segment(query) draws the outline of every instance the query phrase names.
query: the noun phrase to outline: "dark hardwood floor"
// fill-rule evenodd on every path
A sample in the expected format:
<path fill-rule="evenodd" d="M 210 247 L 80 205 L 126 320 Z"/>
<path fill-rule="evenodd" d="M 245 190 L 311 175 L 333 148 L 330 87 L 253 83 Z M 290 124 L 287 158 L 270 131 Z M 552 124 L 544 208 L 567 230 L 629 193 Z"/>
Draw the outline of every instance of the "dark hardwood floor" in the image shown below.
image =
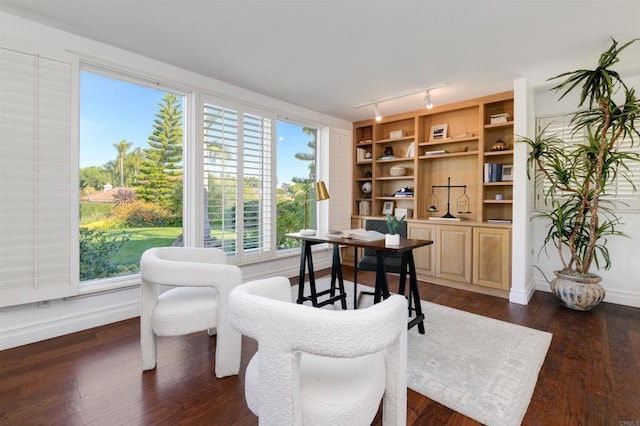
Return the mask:
<path fill-rule="evenodd" d="M 216 339 L 201 333 L 180 337 L 159 339 L 157 370 L 142 373 L 139 346 L 139 320 L 132 319 L 0 352 L 0 424 L 5 425 L 206 425 L 257 425 L 257 418 L 246 408 L 243 386 L 245 367 L 257 347 L 251 339 L 243 338 L 242 366 L 240 376 L 215 379 L 213 356 Z M 424 283 L 420 283 L 421 299 L 553 333 L 553 339 L 524 421 L 523 425 L 597 425 L 640 426 L 640 309 L 605 303 L 588 313 L 574 312 L 561 307 L 553 295 L 537 291 L 528 306 L 512 304 L 506 300 Z M 410 390 L 408 394 L 408 425 L 477 425 L 473 421 Z M 360 272 L 359 283 L 373 284 L 373 273 Z M 350 278 L 352 269 L 345 267 L 345 276 Z M 391 289 L 395 288 L 395 277 L 390 277 Z M 379 414 L 374 424 L 381 424 Z"/>

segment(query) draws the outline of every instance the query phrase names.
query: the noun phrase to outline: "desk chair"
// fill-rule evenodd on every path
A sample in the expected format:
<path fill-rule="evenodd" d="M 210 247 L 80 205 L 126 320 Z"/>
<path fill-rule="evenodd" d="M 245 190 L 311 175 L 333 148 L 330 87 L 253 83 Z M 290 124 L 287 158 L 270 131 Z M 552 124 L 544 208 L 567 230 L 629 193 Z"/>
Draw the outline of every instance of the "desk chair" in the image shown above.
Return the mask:
<path fill-rule="evenodd" d="M 406 300 L 402 296 L 394 295 L 369 308 L 357 310 L 344 310 L 323 309 L 292 303 L 291 287 L 288 278 L 273 277 L 240 285 L 231 292 L 229 304 L 229 315 L 232 326 L 258 342 L 258 350 L 249 363 L 245 375 L 245 396 L 249 409 L 258 416 L 260 425 L 369 425 L 376 415 L 381 399 L 383 399 L 383 425 L 406 425 L 407 405 L 406 383 L 407 337 Z"/>
<path fill-rule="evenodd" d="M 364 249 L 363 256 L 360 260 L 356 262 L 356 266 L 359 270 L 372 271 L 376 271 L 377 266 L 376 251 L 368 248 Z M 384 253 L 384 264 L 386 273 L 401 273 L 401 264 L 402 254 L 398 253 Z M 390 233 L 386 220 L 366 220 L 365 225 L 365 230 L 374 230 L 384 234 Z M 403 221 L 398 234 L 402 237 L 407 237 L 407 222 Z M 373 292 L 360 292 L 358 296 L 358 306 L 363 295 L 373 295 Z M 398 294 L 404 294 L 404 287 L 401 282 L 401 287 Z"/>

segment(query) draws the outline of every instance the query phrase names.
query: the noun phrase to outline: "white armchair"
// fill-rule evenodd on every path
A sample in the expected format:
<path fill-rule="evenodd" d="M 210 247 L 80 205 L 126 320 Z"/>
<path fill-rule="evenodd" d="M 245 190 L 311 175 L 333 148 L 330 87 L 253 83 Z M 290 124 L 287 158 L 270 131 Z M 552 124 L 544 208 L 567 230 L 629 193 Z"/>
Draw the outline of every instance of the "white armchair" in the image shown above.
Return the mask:
<path fill-rule="evenodd" d="M 249 363 L 245 376 L 245 395 L 248 407 L 258 416 L 261 425 L 369 425 L 375 416 L 383 397 L 383 425 L 406 425 L 407 302 L 403 296 L 395 295 L 369 308 L 349 311 L 322 309 L 291 303 L 291 289 L 288 278 L 274 277 L 244 284 L 234 289 L 230 296 L 229 314 L 232 326 L 258 342 L 258 351 Z"/>
<path fill-rule="evenodd" d="M 215 371 L 217 378 L 238 374 L 241 360 L 241 334 L 232 328 L 228 319 L 228 301 L 231 290 L 242 282 L 242 272 L 236 265 L 226 265 L 226 253 L 220 249 L 209 248 L 161 247 L 146 250 L 140 260 L 142 299 L 142 306 L 140 323 L 141 333 L 141 346 L 143 370 L 150 370 L 156 367 L 157 357 L 156 336 L 178 336 L 208 329 L 210 335 L 217 334 L 215 361 Z M 159 295 L 159 285 L 175 286 Z"/>

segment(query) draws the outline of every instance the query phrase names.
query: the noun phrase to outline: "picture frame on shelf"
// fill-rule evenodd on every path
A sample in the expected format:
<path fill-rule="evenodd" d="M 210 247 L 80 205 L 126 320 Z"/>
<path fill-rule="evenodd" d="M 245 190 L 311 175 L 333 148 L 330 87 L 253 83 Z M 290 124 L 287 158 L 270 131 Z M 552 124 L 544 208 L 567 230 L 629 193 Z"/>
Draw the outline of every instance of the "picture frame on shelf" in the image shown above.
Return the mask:
<path fill-rule="evenodd" d="M 502 181 L 513 181 L 513 165 L 511 164 L 505 165 L 507 164 L 503 165 L 502 166 Z"/>
<path fill-rule="evenodd" d="M 382 214 L 383 215 L 392 215 L 393 213 L 394 205 L 394 201 L 386 201 L 383 203 Z"/>
<path fill-rule="evenodd" d="M 448 126 L 447 124 L 441 124 L 437 125 L 431 126 L 430 139 L 430 141 L 442 140 L 447 138 L 447 134 Z"/>

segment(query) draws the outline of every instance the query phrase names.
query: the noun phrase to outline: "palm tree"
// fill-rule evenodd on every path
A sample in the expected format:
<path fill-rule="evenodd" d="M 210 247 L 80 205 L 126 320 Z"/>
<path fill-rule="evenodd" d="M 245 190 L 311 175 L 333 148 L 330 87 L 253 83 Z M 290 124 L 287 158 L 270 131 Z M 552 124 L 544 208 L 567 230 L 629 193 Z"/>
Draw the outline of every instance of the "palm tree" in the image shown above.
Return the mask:
<path fill-rule="evenodd" d="M 124 187 L 124 163 L 127 156 L 127 152 L 131 146 L 134 144 L 125 140 L 122 140 L 114 145 L 118 152 L 117 161 L 120 178 L 120 187 Z"/>
<path fill-rule="evenodd" d="M 137 181 L 140 166 L 144 158 L 144 154 L 141 147 L 136 147 L 132 152 L 127 155 L 126 162 L 126 168 L 128 171 L 129 180 L 128 178 L 128 183 L 130 186 L 133 180 L 134 185 Z"/>

